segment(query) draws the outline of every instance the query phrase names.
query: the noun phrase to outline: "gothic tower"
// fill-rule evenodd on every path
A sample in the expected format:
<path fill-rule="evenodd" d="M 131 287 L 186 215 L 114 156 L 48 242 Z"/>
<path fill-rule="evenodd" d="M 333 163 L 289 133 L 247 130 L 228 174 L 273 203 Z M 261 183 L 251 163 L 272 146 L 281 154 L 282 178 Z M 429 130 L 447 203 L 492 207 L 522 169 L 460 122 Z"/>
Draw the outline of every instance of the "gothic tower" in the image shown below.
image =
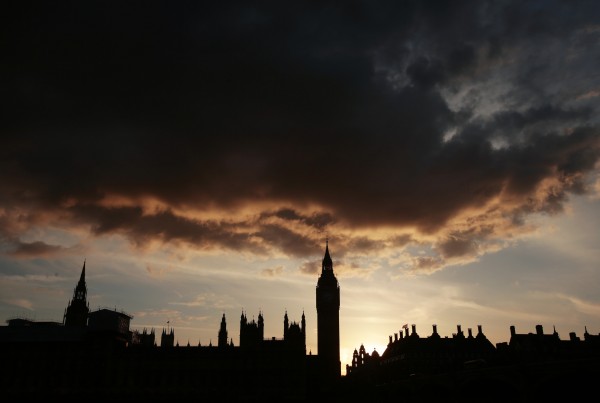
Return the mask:
<path fill-rule="evenodd" d="M 225 314 L 223 314 L 221 322 L 220 329 L 218 335 L 218 347 L 220 348 L 224 348 L 228 346 L 228 333 L 226 327 L 226 323 Z"/>
<path fill-rule="evenodd" d="M 340 345 L 339 317 L 340 299 L 340 290 L 338 282 L 333 271 L 333 264 L 329 252 L 327 239 L 325 254 L 322 263 L 322 271 L 317 283 L 316 292 L 316 304 L 318 320 L 317 326 L 318 336 L 318 349 L 319 363 L 323 380 L 327 382 L 332 382 L 341 377 Z"/>
<path fill-rule="evenodd" d="M 285 344 L 290 351 L 302 351 L 303 354 L 306 354 L 306 321 L 305 316 L 303 311 L 302 315 L 302 319 L 301 323 L 293 322 L 290 323 L 286 310 L 284 317 L 284 338 Z"/>
<path fill-rule="evenodd" d="M 168 327 L 166 331 L 164 327 L 161 336 L 161 347 L 173 347 L 174 345 L 174 329 L 170 327 L 170 333 Z"/>
<path fill-rule="evenodd" d="M 73 297 L 65 311 L 63 322 L 65 326 L 87 326 L 89 309 L 89 305 L 86 298 L 87 294 L 87 289 L 85 279 L 85 259 L 79 281 L 75 288 Z"/>
<path fill-rule="evenodd" d="M 261 311 L 259 311 L 258 320 L 257 323 L 254 319 L 250 322 L 248 322 L 246 314 L 242 311 L 240 322 L 240 348 L 246 348 L 253 349 L 259 347 L 264 339 L 264 319 Z"/>

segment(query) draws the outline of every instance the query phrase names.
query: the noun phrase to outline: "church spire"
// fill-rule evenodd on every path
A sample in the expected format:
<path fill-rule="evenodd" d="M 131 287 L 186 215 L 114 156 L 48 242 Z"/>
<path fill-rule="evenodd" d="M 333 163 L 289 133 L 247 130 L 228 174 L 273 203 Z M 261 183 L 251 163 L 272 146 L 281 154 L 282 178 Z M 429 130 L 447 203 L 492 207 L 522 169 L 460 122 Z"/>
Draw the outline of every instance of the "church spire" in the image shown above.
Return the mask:
<path fill-rule="evenodd" d="M 78 282 L 74 290 L 73 297 L 67 308 L 63 319 L 63 323 L 68 326 L 72 325 L 81 326 L 87 325 L 87 317 L 89 312 L 89 308 L 87 302 L 87 288 L 85 280 L 85 258 L 84 261 L 82 271 Z"/>
<path fill-rule="evenodd" d="M 84 261 L 82 271 L 80 277 L 79 283 L 85 283 L 85 269 L 86 259 L 84 259 Z"/>
<path fill-rule="evenodd" d="M 83 266 L 79 281 L 74 291 L 74 295 L 73 299 L 76 300 L 81 300 L 86 301 L 87 292 L 87 288 L 85 280 L 85 266 L 86 262 L 84 258 L 84 261 Z"/>

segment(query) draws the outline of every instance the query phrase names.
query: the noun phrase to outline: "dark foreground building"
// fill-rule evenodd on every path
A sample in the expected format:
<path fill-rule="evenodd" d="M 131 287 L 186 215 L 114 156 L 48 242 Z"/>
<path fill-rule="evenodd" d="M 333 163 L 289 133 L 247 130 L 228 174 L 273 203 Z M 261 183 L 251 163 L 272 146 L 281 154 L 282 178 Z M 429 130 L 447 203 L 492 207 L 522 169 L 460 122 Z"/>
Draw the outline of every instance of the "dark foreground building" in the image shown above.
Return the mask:
<path fill-rule="evenodd" d="M 597 389 L 596 384 L 600 378 L 600 335 L 591 335 L 585 330 L 583 341 L 572 332 L 568 340 L 561 340 L 557 332 L 545 334 L 541 325 L 536 325 L 536 333 L 518 334 L 514 326 L 510 326 L 511 334 L 510 341 L 492 345 L 479 326 L 476 335 L 469 328 L 466 336 L 459 325 L 452 337 L 440 337 L 434 324 L 432 334 L 423 338 L 416 332 L 416 326 L 412 325 L 411 333 L 407 327 L 390 337 L 385 352 L 380 355 L 375 351 L 369 355 L 362 346 L 354 352 L 352 363 L 347 366 L 347 374 L 342 380 L 339 390 L 342 395 L 356 401 L 370 401 L 435 402 L 569 402 L 590 397 L 596 402 Z"/>
<path fill-rule="evenodd" d="M 130 331 L 131 314 L 109 309 L 89 310 L 86 298 L 85 263 L 62 322 L 37 322 L 19 318 L 8 320 L 8 326 L 0 326 L 0 352 L 2 359 L 0 374 L 0 391 L 3 401 L 116 402 L 127 401 L 160 402 L 211 402 L 215 401 L 252 402 L 298 402 L 302 401 L 357 402 L 530 402 L 573 401 L 581 396 L 596 396 L 596 382 L 600 379 L 600 335 L 590 335 L 586 329 L 582 340 L 572 332 L 567 340 L 561 340 L 556 330 L 547 335 L 539 324 L 534 333 L 520 334 L 512 326 L 510 341 L 493 345 L 484 334 L 480 325 L 475 333 L 469 328 L 466 335 L 460 325 L 451 337 L 439 335 L 435 324 L 430 335 L 422 337 L 417 332 L 416 325 L 406 326 L 391 336 L 386 349 L 381 355 L 375 351 L 369 354 L 362 345 L 355 350 L 351 364 L 346 366 L 346 375 L 341 377 L 339 320 L 340 290 L 327 244 L 316 292 L 318 355 L 306 354 L 306 322 L 304 314 L 299 322 L 291 322 L 286 312 L 283 318 L 283 334 L 281 338 L 264 338 L 264 316 L 259 312 L 258 319 L 249 321 L 245 312 L 240 315 L 238 347 L 230 337 L 225 314 L 220 320 L 217 346 L 180 346 L 174 343 L 174 328 L 163 329 L 159 344 L 154 330 Z"/>

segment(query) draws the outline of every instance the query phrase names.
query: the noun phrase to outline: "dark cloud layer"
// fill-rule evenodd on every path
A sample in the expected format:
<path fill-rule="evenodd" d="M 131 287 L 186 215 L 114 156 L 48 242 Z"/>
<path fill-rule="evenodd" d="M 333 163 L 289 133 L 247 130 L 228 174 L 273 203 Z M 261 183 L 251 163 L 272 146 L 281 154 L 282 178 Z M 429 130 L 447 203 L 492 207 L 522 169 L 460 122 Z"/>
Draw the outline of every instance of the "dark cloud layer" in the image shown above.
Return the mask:
<path fill-rule="evenodd" d="M 22 257 L 34 256 L 39 257 L 46 257 L 61 253 L 64 248 L 56 245 L 50 245 L 40 241 L 36 241 L 30 243 L 20 242 L 16 242 L 15 249 L 9 253 L 13 256 Z"/>
<path fill-rule="evenodd" d="M 67 4 L 19 2 L 8 7 L 3 27 L 2 110 L 0 160 L 0 219 L 12 221 L 48 210 L 67 221 L 90 226 L 93 234 L 120 233 L 141 244 L 153 239 L 187 242 L 201 248 L 219 245 L 266 254 L 267 244 L 297 257 L 314 252 L 314 237 L 335 223 L 358 229 L 382 225 L 417 228 L 422 234 L 434 234 L 462 213 L 502 199 L 502 215 L 516 225 L 529 213 L 560 211 L 569 194 L 585 192 L 586 175 L 593 171 L 599 157 L 598 96 L 584 96 L 600 89 L 597 67 L 600 33 L 600 6 L 593 2 L 511 1 L 299 2 L 219 3 L 86 1 Z M 141 206 L 109 207 L 101 203 L 109 195 L 136 200 L 152 197 L 175 209 L 219 207 L 230 210 L 256 203 L 282 204 L 281 209 L 266 208 L 250 221 L 192 219 L 168 209 L 148 214 Z M 442 258 L 476 253 L 476 240 L 495 232 L 467 228 L 462 236 L 438 241 Z M 346 244 L 380 247 L 377 242 L 357 237 Z"/>

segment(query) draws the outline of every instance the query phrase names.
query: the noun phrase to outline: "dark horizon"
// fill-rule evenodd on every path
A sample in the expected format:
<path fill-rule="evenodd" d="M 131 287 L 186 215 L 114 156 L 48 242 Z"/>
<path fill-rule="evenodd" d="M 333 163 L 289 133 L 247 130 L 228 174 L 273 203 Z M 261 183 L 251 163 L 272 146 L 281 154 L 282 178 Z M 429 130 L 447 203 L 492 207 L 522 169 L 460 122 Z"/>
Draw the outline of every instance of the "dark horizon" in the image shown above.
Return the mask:
<path fill-rule="evenodd" d="M 459 324 L 451 338 L 439 334 L 435 324 L 431 336 L 418 335 L 416 325 L 403 325 L 399 332 L 390 335 L 385 351 L 368 353 L 362 345 L 354 350 L 352 360 L 342 375 L 340 357 L 340 286 L 335 276 L 331 257 L 326 247 L 316 291 L 316 306 L 318 314 L 319 355 L 306 350 L 306 325 L 304 313 L 300 322 L 290 321 L 286 312 L 283 319 L 283 338 L 265 337 L 263 315 L 251 320 L 242 312 L 239 325 L 240 346 L 235 346 L 224 313 L 221 319 L 216 344 L 192 346 L 175 343 L 174 329 L 168 327 L 159 334 L 154 329 L 130 330 L 132 317 L 124 312 L 106 308 L 89 311 L 85 263 L 61 323 L 10 319 L 7 326 L 0 326 L 0 349 L 7 362 L 0 368 L 0 388 L 7 398 L 76 400 L 99 401 L 106 399 L 121 401 L 142 400 L 150 402 L 177 399 L 215 399 L 231 401 L 266 401 L 293 402 L 321 400 L 379 401 L 401 395 L 406 402 L 425 402 L 442 398 L 447 401 L 537 402 L 557 397 L 588 397 L 595 386 L 595 380 L 600 373 L 600 335 L 585 333 L 582 339 L 571 332 L 568 340 L 562 340 L 556 331 L 545 333 L 542 325 L 535 326 L 535 333 L 520 333 L 511 325 L 511 340 L 493 345 L 486 337 L 480 325 L 474 333 L 470 327 L 465 333 Z"/>

